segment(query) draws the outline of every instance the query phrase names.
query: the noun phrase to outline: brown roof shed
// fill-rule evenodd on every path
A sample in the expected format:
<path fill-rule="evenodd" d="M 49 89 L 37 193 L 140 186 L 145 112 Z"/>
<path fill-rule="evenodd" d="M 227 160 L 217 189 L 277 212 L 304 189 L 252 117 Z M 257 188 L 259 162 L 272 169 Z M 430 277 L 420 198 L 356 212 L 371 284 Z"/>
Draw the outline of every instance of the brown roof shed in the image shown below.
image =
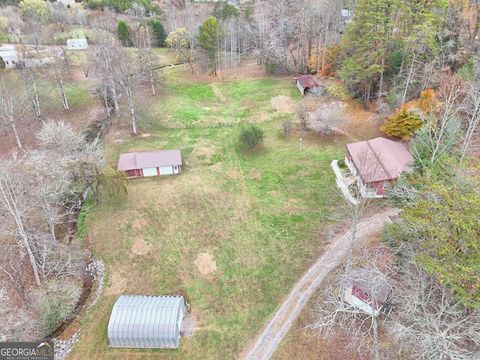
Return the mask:
<path fill-rule="evenodd" d="M 167 150 L 165 151 L 137 152 L 121 154 L 118 163 L 118 171 L 125 171 L 137 169 L 141 169 L 157 167 L 176 165 L 182 165 L 181 153 L 180 150 Z"/>

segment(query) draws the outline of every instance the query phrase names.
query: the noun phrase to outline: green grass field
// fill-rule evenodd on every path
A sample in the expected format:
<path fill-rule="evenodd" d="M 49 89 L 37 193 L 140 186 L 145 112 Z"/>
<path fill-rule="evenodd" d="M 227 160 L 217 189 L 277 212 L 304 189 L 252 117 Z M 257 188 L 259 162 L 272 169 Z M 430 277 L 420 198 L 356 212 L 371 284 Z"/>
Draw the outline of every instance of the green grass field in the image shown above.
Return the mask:
<path fill-rule="evenodd" d="M 149 108 L 140 110 L 140 117 L 148 120 L 153 119 L 148 125 L 158 129 L 158 126 L 180 127 L 208 126 L 220 124 L 236 124 L 247 121 L 252 122 L 262 122 L 269 119 L 274 112 L 270 103 L 272 96 L 281 95 L 291 96 L 294 100 L 299 98 L 298 92 L 294 86 L 288 81 L 276 79 L 269 79 L 242 80 L 231 82 L 219 82 L 192 84 L 174 77 L 176 73 L 166 75 L 166 80 L 162 87 L 162 99 Z"/>
<path fill-rule="evenodd" d="M 256 334 L 298 278 L 319 254 L 324 246 L 322 238 L 338 197 L 329 162 L 342 154 L 341 146 L 333 143 L 305 140 L 301 145 L 297 133 L 286 141 L 279 136 L 281 119 L 269 103 L 273 96 L 288 95 L 297 100 L 296 88 L 289 81 L 269 79 L 247 80 L 222 83 L 189 83 L 168 77 L 166 88 L 153 105 L 146 106 L 142 114 L 149 124 L 151 136 L 147 138 L 128 138 L 120 144 L 107 141 L 107 155 L 114 164 L 120 151 L 181 148 L 185 164 L 182 174 L 178 176 L 130 181 L 128 199 L 105 202 L 89 210 L 82 222 L 82 230 L 91 242 L 94 255 L 107 263 L 108 279 L 103 297 L 93 310 L 83 319 L 81 337 L 72 354 L 73 359 L 98 359 L 121 358 L 136 359 L 165 358 L 188 359 L 233 359 Z M 184 294 L 197 320 L 197 328 L 193 337 L 183 338 L 180 350 L 114 350 L 108 348 L 107 325 L 113 303 L 120 294 Z M 263 147 L 255 151 L 244 151 L 236 142 L 244 121 L 255 121 L 265 130 L 266 138 Z M 207 253 L 213 260 L 205 264 L 198 255 Z M 211 126 L 220 122 L 228 123 L 232 126 Z"/>

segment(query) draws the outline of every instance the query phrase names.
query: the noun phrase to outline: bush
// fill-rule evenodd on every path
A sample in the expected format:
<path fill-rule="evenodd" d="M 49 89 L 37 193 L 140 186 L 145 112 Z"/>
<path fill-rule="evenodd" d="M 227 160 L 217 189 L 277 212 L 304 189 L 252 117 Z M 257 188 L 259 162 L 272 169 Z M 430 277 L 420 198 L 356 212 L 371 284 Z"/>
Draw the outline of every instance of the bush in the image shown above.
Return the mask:
<path fill-rule="evenodd" d="M 156 40 L 156 45 L 159 47 L 164 47 L 165 45 L 165 41 L 167 37 L 167 35 L 161 22 L 157 19 L 153 19 L 148 22 L 148 24 L 154 33 Z"/>
<path fill-rule="evenodd" d="M 423 126 L 423 122 L 419 113 L 419 112 L 412 109 L 409 109 L 404 106 L 397 110 L 397 111 L 394 115 L 387 119 L 385 123 L 381 128 L 382 132 L 389 136 L 398 138 L 407 139 Z"/>
<path fill-rule="evenodd" d="M 122 42 L 123 46 L 129 46 L 130 44 L 130 33 L 128 25 L 125 21 L 121 20 L 119 22 L 118 20 L 117 31 L 117 35 L 118 39 Z"/>
<path fill-rule="evenodd" d="M 87 7 L 92 10 L 103 10 L 107 5 L 106 1 L 104 0 L 88 0 L 88 2 L 86 4 Z"/>
<path fill-rule="evenodd" d="M 389 136 L 407 139 L 417 132 L 423 125 L 424 119 L 437 110 L 439 105 L 434 92 L 432 89 L 426 89 L 421 94 L 420 98 L 411 101 L 399 107 L 393 115 L 387 119 L 380 130 Z"/>
<path fill-rule="evenodd" d="M 53 280 L 46 283 L 44 287 L 36 292 L 36 307 L 44 329 L 47 335 L 51 334 L 57 329 L 60 324 L 71 316 L 79 300 L 81 293 L 81 287 L 76 283 L 69 281 L 63 281 Z"/>
<path fill-rule="evenodd" d="M 273 61 L 270 60 L 266 62 L 265 67 L 266 72 L 271 75 L 276 73 L 279 67 L 277 63 Z"/>
<path fill-rule="evenodd" d="M 326 81 L 324 86 L 327 93 L 331 96 L 340 100 L 345 101 L 349 100 L 351 98 L 349 93 L 347 89 L 343 83 L 339 80 L 332 80 L 330 81 Z"/>
<path fill-rule="evenodd" d="M 286 119 L 282 121 L 282 134 L 285 139 L 288 139 L 293 129 L 293 123 L 291 119 Z"/>
<path fill-rule="evenodd" d="M 252 124 L 244 128 L 240 134 L 239 141 L 240 139 L 241 144 L 250 149 L 253 149 L 263 142 L 264 134 L 263 130 L 257 126 Z"/>

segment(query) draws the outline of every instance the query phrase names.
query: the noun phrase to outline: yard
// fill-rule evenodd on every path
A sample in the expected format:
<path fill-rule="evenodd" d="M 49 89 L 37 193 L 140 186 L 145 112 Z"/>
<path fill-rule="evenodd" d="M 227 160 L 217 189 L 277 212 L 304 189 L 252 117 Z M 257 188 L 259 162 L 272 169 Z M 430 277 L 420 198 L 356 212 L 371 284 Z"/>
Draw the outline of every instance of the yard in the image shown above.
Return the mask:
<path fill-rule="evenodd" d="M 129 124 L 112 129 L 106 141 L 106 152 L 113 165 L 122 151 L 181 148 L 185 165 L 183 174 L 173 177 L 130 180 L 128 198 L 85 208 L 86 220 L 81 223 L 86 243 L 90 244 L 94 255 L 107 263 L 108 275 L 104 297 L 83 320 L 81 335 L 72 355 L 73 359 L 139 358 L 223 359 L 234 358 L 257 333 L 301 274 L 321 252 L 330 229 L 334 227 L 332 212 L 338 199 L 334 176 L 330 168 L 330 161 L 341 156 L 345 139 L 320 140 L 306 137 L 300 142 L 298 132 L 285 141 L 280 135 L 280 124 L 283 117 L 271 106 L 271 98 L 278 95 L 288 96 L 298 102 L 297 90 L 290 79 L 255 79 L 230 82 L 192 82 L 190 78 L 171 73 L 166 76 L 161 94 L 154 101 L 146 100 L 139 115 L 148 136 L 133 138 L 125 136 Z M 183 338 L 181 347 L 178 351 L 152 350 L 112 350 L 108 348 L 107 325 L 113 303 L 120 294 L 184 294 L 197 320 L 196 332 L 193 337 Z M 265 131 L 266 136 L 263 148 L 247 153 L 237 145 L 238 134 L 244 121 L 257 122 Z"/>

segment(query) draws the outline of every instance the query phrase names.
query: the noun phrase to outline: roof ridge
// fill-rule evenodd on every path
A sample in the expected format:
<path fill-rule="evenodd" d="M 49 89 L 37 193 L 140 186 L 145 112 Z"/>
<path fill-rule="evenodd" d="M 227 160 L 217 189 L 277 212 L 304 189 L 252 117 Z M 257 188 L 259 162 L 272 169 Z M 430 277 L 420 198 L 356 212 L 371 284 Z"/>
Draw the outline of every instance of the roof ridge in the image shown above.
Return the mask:
<path fill-rule="evenodd" d="M 389 171 L 386 168 L 380 159 L 380 158 L 376 152 L 375 151 L 373 147 L 370 142 L 370 140 L 367 140 L 367 145 L 370 149 L 374 155 L 377 161 L 380 165 L 390 180 L 391 179 L 393 178 Z"/>

